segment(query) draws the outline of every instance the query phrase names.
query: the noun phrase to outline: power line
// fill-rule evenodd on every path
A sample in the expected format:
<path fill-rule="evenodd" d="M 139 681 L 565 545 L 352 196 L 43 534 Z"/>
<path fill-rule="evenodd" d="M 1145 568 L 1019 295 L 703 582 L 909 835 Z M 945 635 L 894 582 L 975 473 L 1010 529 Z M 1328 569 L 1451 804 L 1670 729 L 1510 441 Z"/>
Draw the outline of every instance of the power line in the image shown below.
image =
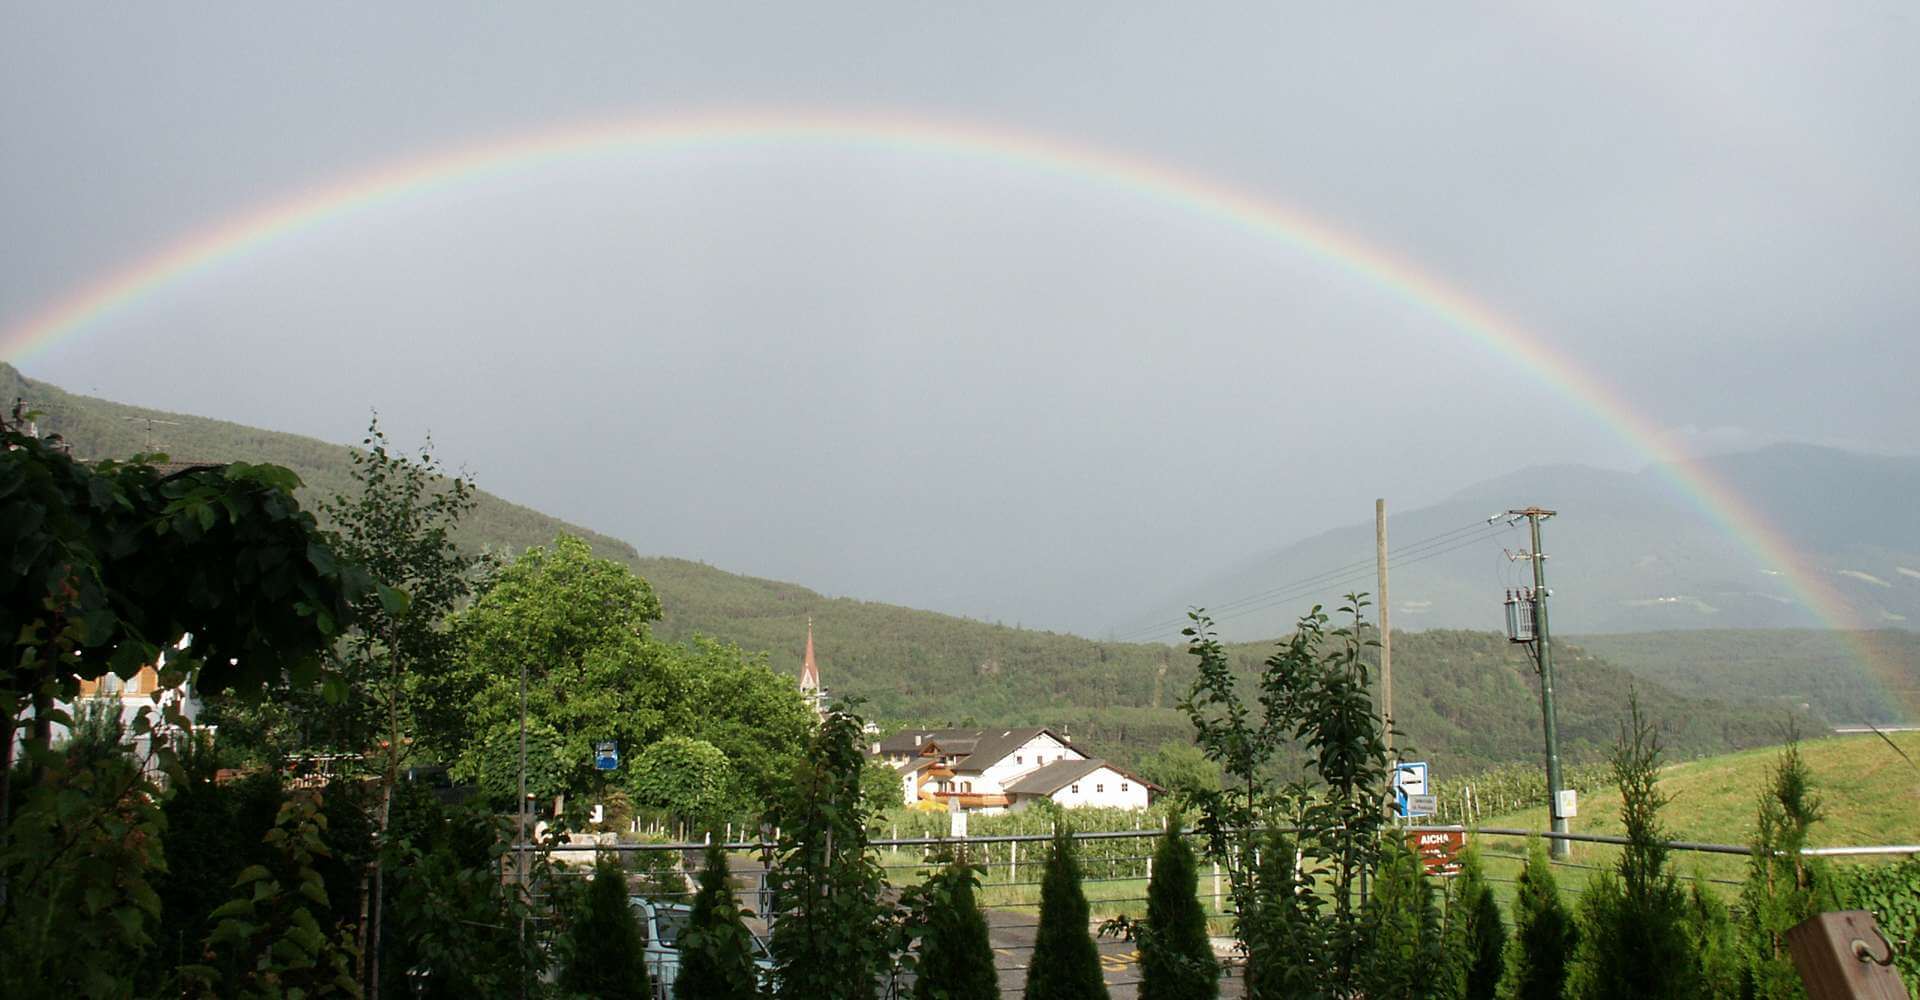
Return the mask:
<path fill-rule="evenodd" d="M 1211 605 L 1208 610 L 1222 612 L 1229 611 L 1279 595 L 1288 594 L 1304 586 L 1311 586 L 1341 577 L 1372 565 L 1372 559 L 1364 559 L 1305 577 L 1229 601 Z M 1415 554 L 1432 545 L 1437 544 L 1462 533 L 1486 527 L 1481 521 L 1403 545 L 1389 555 Z M 1188 620 L 1183 616 L 1130 630 L 1127 635 L 1157 632 L 1184 623 Z"/>
<path fill-rule="evenodd" d="M 1315 592 L 1343 585 L 1364 582 L 1374 574 L 1369 569 L 1353 572 L 1336 579 L 1308 586 L 1273 601 L 1213 618 L 1216 622 L 1229 621 L 1309 596 Z M 1488 530 L 1411 558 L 1392 560 L 1397 569 L 1479 544 L 1496 536 L 1498 531 Z"/>
<path fill-rule="evenodd" d="M 1216 621 L 1226 621 L 1296 599 L 1312 592 L 1363 578 L 1373 573 L 1374 559 L 1367 558 L 1326 570 L 1229 601 L 1210 606 L 1208 610 Z M 1396 564 L 1411 564 L 1485 540 L 1498 532 L 1487 521 L 1477 521 L 1399 546 L 1388 554 Z M 1137 641 L 1143 638 L 1180 630 L 1189 620 L 1183 616 L 1135 628 L 1115 637 L 1115 641 Z"/>

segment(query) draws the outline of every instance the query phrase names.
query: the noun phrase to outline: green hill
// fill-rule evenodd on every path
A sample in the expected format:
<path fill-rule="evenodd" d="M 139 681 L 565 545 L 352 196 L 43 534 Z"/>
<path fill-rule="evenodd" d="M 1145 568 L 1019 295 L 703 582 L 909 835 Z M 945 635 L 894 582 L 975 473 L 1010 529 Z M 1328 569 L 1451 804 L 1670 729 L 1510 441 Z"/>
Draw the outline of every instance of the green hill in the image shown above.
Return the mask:
<path fill-rule="evenodd" d="M 1880 737 L 1872 734 L 1823 737 L 1802 742 L 1802 753 L 1813 774 L 1815 793 L 1823 800 L 1825 819 L 1813 828 L 1813 846 L 1915 843 L 1920 835 L 1920 769 L 1920 732 L 1886 734 L 1907 755 L 1905 760 Z M 1767 786 L 1780 748 L 1766 747 L 1676 763 L 1664 769 L 1657 787 L 1671 802 L 1661 815 L 1670 840 L 1745 845 L 1755 834 L 1756 799 Z M 1583 796 L 1571 828 L 1576 832 L 1622 835 L 1618 790 L 1608 789 Z M 1736 879 L 1744 872 L 1745 857 L 1684 853 L 1676 857 L 1683 871 L 1699 870 L 1710 877 Z M 1545 821 L 1545 807 L 1479 819 L 1482 826 L 1540 829 Z M 1584 864 L 1608 864 L 1618 855 L 1614 847 L 1577 845 L 1574 860 Z M 1489 839 L 1490 853 L 1517 858 L 1522 852 L 1518 841 Z M 1654 718 L 1663 724 L 1671 720 L 1656 713 Z"/>
<path fill-rule="evenodd" d="M 1720 699 L 1765 701 L 1791 711 L 1805 711 L 1842 723 L 1890 724 L 1920 719 L 1920 633 L 1892 629 L 1853 634 L 1808 629 L 1712 630 L 1586 635 L 1571 640 L 1639 676 L 1684 694 Z M 1879 674 L 1864 665 L 1856 646 L 1866 645 Z"/>
<path fill-rule="evenodd" d="M 797 585 L 748 577 L 684 559 L 641 556 L 628 544 L 482 492 L 463 533 L 467 543 L 515 550 L 546 543 L 561 531 L 584 537 L 600 555 L 628 564 L 653 584 L 666 610 L 660 634 L 680 639 L 698 632 L 766 652 L 775 668 L 797 674 L 806 621 L 813 618 L 824 680 L 836 693 L 866 698 L 869 714 L 887 721 L 1063 725 L 1072 737 L 1126 763 L 1167 740 L 1190 740 L 1191 727 L 1175 706 L 1193 678 L 1188 656 L 1177 646 L 1096 641 L 1076 636 L 1015 628 L 874 602 L 829 598 Z M 1460 774 L 1500 762 L 1538 759 L 1538 699 L 1529 663 L 1497 633 L 1430 631 L 1395 636 L 1396 710 L 1408 744 L 1444 774 Z M 25 397 L 41 414 L 41 430 L 62 434 L 81 457 L 123 457 L 143 449 L 146 416 L 175 422 L 160 429 L 176 460 L 267 461 L 289 466 L 307 482 L 308 500 L 349 486 L 347 448 L 303 437 L 88 398 L 28 379 L 0 363 L 0 398 Z M 1665 718 L 1682 720 L 1671 737 L 1675 753 L 1691 756 L 1777 741 L 1787 713 L 1768 705 L 1729 705 L 1642 681 L 1642 700 Z M 1572 761 L 1593 758 L 1608 745 L 1631 675 L 1573 646 L 1561 646 L 1557 662 L 1563 753 Z M 1254 673 L 1268 649 L 1259 643 L 1232 649 L 1243 672 Z"/>

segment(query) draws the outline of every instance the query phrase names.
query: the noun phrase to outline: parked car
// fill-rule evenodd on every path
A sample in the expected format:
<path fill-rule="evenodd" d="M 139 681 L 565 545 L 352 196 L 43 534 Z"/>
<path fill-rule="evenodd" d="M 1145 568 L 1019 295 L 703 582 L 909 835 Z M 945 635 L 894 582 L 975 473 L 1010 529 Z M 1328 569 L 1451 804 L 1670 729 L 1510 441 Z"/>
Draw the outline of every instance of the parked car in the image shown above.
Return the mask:
<path fill-rule="evenodd" d="M 657 994 L 669 997 L 680 967 L 678 939 L 690 922 L 691 908 L 690 904 L 655 900 L 640 896 L 630 896 L 630 903 L 639 919 L 644 940 L 648 970 Z M 772 956 L 763 937 L 755 932 L 752 937 L 755 964 L 763 980 L 770 980 L 773 968 Z"/>

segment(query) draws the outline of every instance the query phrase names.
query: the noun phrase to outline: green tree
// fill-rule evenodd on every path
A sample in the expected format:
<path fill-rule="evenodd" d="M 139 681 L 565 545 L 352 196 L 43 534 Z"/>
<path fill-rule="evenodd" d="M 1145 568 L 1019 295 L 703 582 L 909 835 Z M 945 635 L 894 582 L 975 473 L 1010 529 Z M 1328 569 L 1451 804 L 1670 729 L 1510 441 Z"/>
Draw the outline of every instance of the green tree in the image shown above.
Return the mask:
<path fill-rule="evenodd" d="M 1576 937 L 1575 925 L 1560 896 L 1544 843 L 1536 839 L 1529 844 L 1528 859 L 1518 880 L 1513 908 L 1514 930 L 1503 951 L 1505 971 L 1498 994 L 1505 1000 L 1559 1000 L 1563 995 Z"/>
<path fill-rule="evenodd" d="M 1823 910 L 1838 909 L 1827 868 L 1800 853 L 1808 844 L 1811 828 L 1823 818 L 1821 799 L 1813 793 L 1812 775 L 1794 737 L 1784 746 L 1771 771 L 1769 786 L 1758 796 L 1756 836 L 1741 897 L 1742 908 L 1741 929 L 1753 996 L 1767 1000 L 1805 997 L 1804 988 L 1784 943 L 1786 931 Z"/>
<path fill-rule="evenodd" d="M 512 823 L 490 810 L 471 806 L 443 806 L 427 787 L 408 783 L 396 794 L 391 834 L 398 853 L 388 880 L 388 917 L 382 933 L 389 957 L 382 970 L 387 993 L 445 1000 L 479 996 L 502 997 L 533 989 L 547 962 L 546 921 L 523 923 L 538 915 L 517 884 L 500 878 L 515 831 Z M 533 881 L 550 881 L 549 858 L 542 851 L 529 860 Z"/>
<path fill-rule="evenodd" d="M 1104 1000 L 1108 996 L 1095 943 L 1089 931 L 1089 907 L 1082 888 L 1082 878 L 1075 847 L 1069 832 L 1063 827 L 1054 835 L 1042 879 L 1039 920 L 1024 991 L 1027 1000 Z"/>
<path fill-rule="evenodd" d="M 344 932 L 332 932 L 330 899 L 317 863 L 331 854 L 323 836 L 328 824 L 315 795 L 298 793 L 283 800 L 274 826 L 263 838 L 275 856 L 272 863 L 248 866 L 234 881 L 235 896 L 209 916 L 219 922 L 205 943 L 213 963 L 184 967 L 181 972 L 197 995 L 295 1000 L 309 996 L 361 996 L 362 991 L 352 972 L 353 940 Z"/>
<path fill-rule="evenodd" d="M 1578 1000 L 1680 998 L 1695 996 L 1701 991 L 1686 932 L 1686 901 L 1668 864 L 1658 813 L 1667 800 L 1657 787 L 1661 746 L 1653 724 L 1643 717 L 1636 694 L 1629 693 L 1630 720 L 1624 721 L 1610 762 L 1622 797 L 1622 819 L 1627 842 L 1613 871 L 1599 873 L 1589 884 L 1578 909 L 1579 934 L 1567 992 Z"/>
<path fill-rule="evenodd" d="M 564 788 L 569 792 L 588 792 L 600 786 L 605 776 L 592 768 L 594 743 L 611 740 L 629 749 L 647 746 L 666 731 L 671 706 L 683 701 L 681 680 L 671 648 L 649 641 L 649 624 L 660 617 L 660 606 L 648 584 L 617 563 L 594 557 L 586 542 L 563 534 L 551 547 L 531 549 L 495 574 L 483 593 L 454 620 L 461 653 L 459 668 L 441 684 L 436 696 L 469 708 L 469 729 L 489 733 L 518 729 L 521 668 L 527 672 L 527 713 L 558 736 L 557 756 L 568 763 Z M 483 780 L 484 759 L 470 746 L 446 749 L 460 752 L 460 773 Z"/>
<path fill-rule="evenodd" d="M 214 783 L 216 760 L 209 736 L 202 731 L 182 756 L 182 777 L 162 800 L 167 829 L 162 842 L 166 869 L 152 880 L 165 921 L 159 925 L 151 960 L 142 964 L 142 990 L 151 996 L 160 993 L 160 978 L 174 968 L 198 961 L 201 944 L 216 923 L 207 916 L 225 901 L 238 873 L 249 865 L 270 863 L 273 857 L 262 839 L 275 822 L 284 795 L 276 772 L 258 773 L 228 784 Z"/>
<path fill-rule="evenodd" d="M 757 813 L 776 800 L 797 764 L 817 721 L 810 704 L 799 692 L 792 678 L 772 671 L 763 654 L 749 654 L 733 643 L 723 643 L 697 635 L 685 646 L 672 647 L 679 664 L 676 671 L 684 685 L 684 694 L 668 728 L 718 747 L 732 770 L 728 786 L 740 800 L 732 805 Z"/>
<path fill-rule="evenodd" d="M 1502 971 L 1502 953 L 1507 940 L 1507 931 L 1490 885 L 1487 881 L 1477 843 L 1469 843 L 1462 853 L 1460 873 L 1451 880 L 1448 893 L 1447 950 L 1454 984 L 1453 993 L 1463 1000 L 1491 1000 L 1495 997 Z"/>
<path fill-rule="evenodd" d="M 646 963 L 646 942 L 628 897 L 624 870 L 614 858 L 603 857 L 595 864 L 594 875 L 567 930 L 566 963 L 558 983 L 564 991 L 606 1000 L 651 1000 L 653 993 Z"/>
<path fill-rule="evenodd" d="M 1443 972 L 1447 964 L 1439 912 L 1433 899 L 1434 889 L 1426 877 L 1420 858 L 1395 836 L 1386 851 L 1364 912 L 1370 944 L 1363 973 L 1367 998 L 1426 998 L 1440 995 L 1447 984 Z"/>
<path fill-rule="evenodd" d="M 367 577 L 342 562 L 292 495 L 300 480 L 282 467 L 236 463 L 164 473 L 145 461 L 82 463 L 52 442 L 25 432 L 23 413 L 0 421 L 0 548 L 10 554 L 0 572 L 0 632 L 9 642 L 0 675 L 0 849 L 0 974 L 11 995 L 124 995 L 133 988 L 130 970 L 105 956 L 138 954 L 160 915 L 149 878 L 160 858 L 163 817 L 145 765 L 178 769 L 169 741 L 152 740 L 153 760 L 135 764 L 123 757 L 72 759 L 51 747 L 54 726 L 74 722 L 55 702 L 75 699 L 81 682 L 157 666 L 164 687 L 196 677 L 200 689 L 230 687 L 256 694 L 268 683 L 312 684 L 323 675 L 323 653 L 349 621 Z M 158 721 L 184 726 L 176 705 L 167 702 L 132 719 L 129 735 L 148 741 Z M 23 726 L 27 779 L 15 787 L 15 736 Z"/>
<path fill-rule="evenodd" d="M 1213 1000 L 1218 994 L 1219 969 L 1207 932 L 1206 916 L 1198 898 L 1198 874 L 1195 856 L 1176 817 L 1169 824 L 1156 846 L 1148 889 L 1147 911 L 1144 933 L 1138 933 L 1141 974 L 1141 1000 Z"/>
<path fill-rule="evenodd" d="M 731 785 L 732 769 L 725 755 L 717 748 L 703 740 L 675 735 L 662 738 L 633 757 L 628 768 L 627 784 L 634 802 L 645 807 L 670 811 L 693 825 L 696 830 L 712 830 L 738 799 Z"/>
<path fill-rule="evenodd" d="M 1221 787 L 1220 765 L 1209 759 L 1202 749 L 1190 743 L 1167 741 L 1140 760 L 1138 771 L 1143 778 L 1167 790 L 1175 796 L 1184 796 L 1194 792 L 1217 792 Z"/>
<path fill-rule="evenodd" d="M 1293 982 L 1307 969 L 1320 990 L 1337 998 L 1357 995 L 1370 941 L 1355 904 L 1361 873 L 1378 866 L 1384 846 L 1388 768 L 1383 727 L 1371 695 L 1364 640 L 1363 595 L 1349 595 L 1341 612 L 1349 624 L 1335 629 L 1318 605 L 1297 621 L 1295 632 L 1263 664 L 1255 709 L 1239 692 L 1233 663 L 1203 612 L 1193 612 L 1188 651 L 1199 660 L 1196 681 L 1181 706 L 1195 726 L 1197 746 L 1226 773 L 1221 791 L 1191 793 L 1213 857 L 1228 870 L 1234 895 L 1237 934 L 1248 949 L 1250 975 L 1272 974 Z M 1294 898 L 1276 902 L 1262 897 L 1272 883 L 1258 871 L 1263 830 L 1291 826 L 1298 831 L 1282 889 Z M 1274 780 L 1284 751 L 1298 748 L 1308 774 L 1282 785 Z M 1270 918 L 1287 921 L 1286 934 L 1257 924 Z M 1256 978 L 1249 991 L 1273 992 Z M 1261 949 L 1283 949 L 1269 960 Z"/>
<path fill-rule="evenodd" d="M 482 797 L 498 809 L 510 809 L 518 794 L 521 743 L 518 723 L 501 723 L 477 740 L 464 758 L 465 764 L 462 773 L 472 776 Z M 576 763 L 567 757 L 561 737 L 542 719 L 529 719 L 526 731 L 526 788 L 528 796 L 535 802 L 549 801 L 567 792 L 576 776 Z"/>
<path fill-rule="evenodd" d="M 977 904 L 975 892 L 982 869 L 955 859 L 939 869 L 919 889 L 921 932 L 916 976 L 913 992 L 914 1000 L 998 1000 L 1000 993 L 986 919 Z"/>
<path fill-rule="evenodd" d="M 461 520 L 476 505 L 474 486 L 463 477 L 445 477 L 427 446 L 416 461 L 391 451 L 376 416 L 351 460 L 355 493 L 333 497 L 321 506 L 337 533 L 339 554 L 370 572 L 377 587 L 355 605 L 357 622 L 340 649 L 341 671 L 350 694 L 332 715 L 335 746 L 365 755 L 375 765 L 379 792 L 374 818 L 376 852 L 360 893 L 372 901 L 369 919 L 362 927 L 362 948 L 368 952 L 369 994 L 380 995 L 386 862 L 396 853 L 387 836 L 394 791 L 417 746 L 458 742 L 465 734 L 458 706 L 433 705 L 434 680 L 452 672 L 453 646 L 447 618 L 472 592 L 474 578 L 486 564 L 483 557 L 461 552 L 452 539 Z"/>
<path fill-rule="evenodd" d="M 688 923 L 679 938 L 680 968 L 674 983 L 674 996 L 680 1000 L 750 1000 L 760 995 L 761 984 L 752 934 L 743 919 L 747 915 L 735 895 L 725 850 L 717 844 L 708 847 Z"/>
<path fill-rule="evenodd" d="M 828 1000 L 871 1000 L 891 961 L 886 946 L 892 935 L 879 898 L 885 885 L 878 862 L 866 851 L 868 814 L 859 784 L 863 765 L 861 719 L 843 706 L 827 713 L 785 795 L 768 817 L 781 831 L 776 857 L 769 876 L 778 912 L 771 941 L 780 995 Z"/>

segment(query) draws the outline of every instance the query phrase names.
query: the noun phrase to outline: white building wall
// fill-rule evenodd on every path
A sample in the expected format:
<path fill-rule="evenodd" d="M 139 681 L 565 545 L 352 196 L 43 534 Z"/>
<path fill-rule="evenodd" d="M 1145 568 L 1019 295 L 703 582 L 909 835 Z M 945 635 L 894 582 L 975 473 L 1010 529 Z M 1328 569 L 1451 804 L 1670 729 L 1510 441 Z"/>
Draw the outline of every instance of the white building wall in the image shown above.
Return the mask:
<path fill-rule="evenodd" d="M 1148 790 L 1140 781 L 1107 767 L 1100 767 L 1054 793 L 1051 797 L 1055 803 L 1068 808 L 1085 806 L 1119 808 L 1145 808 L 1148 804 Z"/>
<path fill-rule="evenodd" d="M 1002 794 L 1007 785 L 1044 765 L 1060 760 L 1086 760 L 1086 755 L 1066 745 L 1047 733 L 1041 733 L 973 778 L 975 791 L 991 794 Z"/>

